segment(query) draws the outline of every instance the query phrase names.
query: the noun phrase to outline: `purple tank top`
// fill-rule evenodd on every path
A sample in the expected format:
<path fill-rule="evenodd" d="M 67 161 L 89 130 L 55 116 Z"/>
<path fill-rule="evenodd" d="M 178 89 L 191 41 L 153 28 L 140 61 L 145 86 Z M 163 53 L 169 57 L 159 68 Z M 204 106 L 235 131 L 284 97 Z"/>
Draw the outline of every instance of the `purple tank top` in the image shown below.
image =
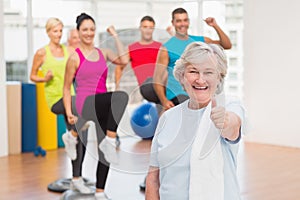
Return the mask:
<path fill-rule="evenodd" d="M 96 94 L 103 93 L 107 92 L 106 83 L 107 76 L 108 70 L 107 66 L 106 61 L 100 49 L 96 48 L 99 54 L 99 60 L 97 61 L 89 61 L 89 60 L 85 58 L 83 54 L 79 48 L 75 50 L 80 58 L 80 62 L 79 66 L 76 71 L 75 76 L 76 99 L 76 106 L 78 114 L 80 115 L 82 114 L 82 110 L 86 97 Z"/>

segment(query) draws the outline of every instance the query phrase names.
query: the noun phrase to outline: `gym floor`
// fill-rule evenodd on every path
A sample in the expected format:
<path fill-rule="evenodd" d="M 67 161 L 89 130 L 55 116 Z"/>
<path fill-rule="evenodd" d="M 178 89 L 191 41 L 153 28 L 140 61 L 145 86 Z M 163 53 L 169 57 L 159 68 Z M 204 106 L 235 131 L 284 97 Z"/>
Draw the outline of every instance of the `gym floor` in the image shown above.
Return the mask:
<path fill-rule="evenodd" d="M 293 200 L 300 199 L 300 149 L 250 143 L 241 143 L 238 164 L 238 176 L 241 187 L 242 200 Z M 46 157 L 35 157 L 33 153 L 25 153 L 3 157 L 0 158 L 0 169 L 1 173 L 0 184 L 0 199 L 28 199 L 32 200 L 39 199 L 60 199 L 61 193 L 48 192 L 47 188 L 48 184 L 58 179 L 71 177 L 71 164 L 62 148 L 56 150 L 48 151 Z M 143 140 L 132 137 L 122 137 L 122 147 L 128 154 L 121 158 L 121 163 L 124 157 L 126 161 L 133 164 L 122 168 L 114 165 L 108 177 L 106 190 L 113 200 L 140 200 L 144 199 L 144 193 L 139 190 L 139 185 L 145 177 L 148 160 L 146 155 L 150 148 L 151 141 Z M 93 180 L 93 175 L 96 171 L 93 167 L 93 154 L 89 148 L 95 148 L 88 145 L 88 150 L 86 159 L 83 168 L 84 176 Z"/>

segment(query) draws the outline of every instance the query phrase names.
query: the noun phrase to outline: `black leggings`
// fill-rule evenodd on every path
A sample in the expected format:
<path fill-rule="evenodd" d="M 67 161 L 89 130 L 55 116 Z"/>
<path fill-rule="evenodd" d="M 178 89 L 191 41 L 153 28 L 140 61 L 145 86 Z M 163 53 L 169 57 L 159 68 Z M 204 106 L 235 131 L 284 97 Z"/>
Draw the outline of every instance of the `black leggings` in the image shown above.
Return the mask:
<path fill-rule="evenodd" d="M 97 140 L 98 146 L 104 138 L 107 130 L 116 132 L 120 121 L 123 115 L 127 105 L 128 101 L 128 96 L 125 92 L 119 91 L 114 92 L 110 92 L 88 96 L 85 101 L 82 111 L 82 117 L 86 120 L 91 120 L 95 122 L 97 135 Z M 98 148 L 99 162 L 98 160 L 97 173 L 96 188 L 104 189 L 107 177 L 109 170 L 109 163 L 104 159 L 104 155 L 102 151 Z"/>
<path fill-rule="evenodd" d="M 78 117 L 78 121 L 77 121 L 76 125 L 69 124 L 68 121 L 65 110 L 63 102 L 63 98 L 62 98 L 51 107 L 51 111 L 56 114 L 58 115 L 60 114 L 64 115 L 65 121 L 67 128 L 69 131 L 72 130 L 76 132 L 78 132 L 82 127 L 85 123 L 87 121 L 78 116 L 77 112 L 75 104 L 75 101 L 76 97 L 74 96 L 72 96 L 72 113 Z"/>
<path fill-rule="evenodd" d="M 72 130 L 78 133 L 79 138 L 78 142 L 76 146 L 76 150 L 77 156 L 76 160 L 72 160 L 72 171 L 73 177 L 78 177 L 82 176 L 82 163 L 83 163 L 86 150 L 87 140 L 87 130 L 83 131 L 76 131 L 79 130 L 85 124 L 85 120 L 81 119 L 83 118 L 78 117 L 78 123 L 75 125 L 77 126 L 69 124 L 67 118 L 63 102 L 62 98 L 51 107 L 51 111 L 57 115 L 62 114 L 64 115 L 65 122 L 68 130 Z M 73 103 L 72 106 L 72 113 L 77 114 L 76 108 L 75 107 Z M 72 99 L 72 102 L 75 102 L 75 97 L 73 95 Z"/>

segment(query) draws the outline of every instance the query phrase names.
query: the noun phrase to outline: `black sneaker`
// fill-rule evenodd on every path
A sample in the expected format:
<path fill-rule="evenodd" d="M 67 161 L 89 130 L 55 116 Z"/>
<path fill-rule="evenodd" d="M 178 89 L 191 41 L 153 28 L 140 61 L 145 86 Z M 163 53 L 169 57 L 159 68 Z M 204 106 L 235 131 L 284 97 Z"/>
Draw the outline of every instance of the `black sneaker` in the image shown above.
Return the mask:
<path fill-rule="evenodd" d="M 141 191 L 145 191 L 146 187 L 146 176 L 144 180 L 141 184 L 140 182 L 139 186 Z"/>

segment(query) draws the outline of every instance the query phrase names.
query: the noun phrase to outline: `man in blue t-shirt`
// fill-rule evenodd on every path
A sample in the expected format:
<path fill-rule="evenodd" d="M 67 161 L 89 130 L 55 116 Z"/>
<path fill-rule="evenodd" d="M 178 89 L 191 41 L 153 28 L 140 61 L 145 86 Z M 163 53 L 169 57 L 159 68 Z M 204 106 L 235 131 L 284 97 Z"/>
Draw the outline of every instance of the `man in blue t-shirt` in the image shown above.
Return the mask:
<path fill-rule="evenodd" d="M 212 43 L 221 45 L 225 49 L 231 49 L 231 43 L 229 38 L 218 25 L 215 19 L 211 17 L 207 18 L 204 20 L 207 24 L 215 29 L 219 37 L 219 40 L 212 40 L 211 38 L 203 36 L 193 36 L 188 34 L 189 23 L 190 24 L 187 11 L 182 8 L 176 8 L 172 13 L 172 24 L 174 27 L 176 32 L 174 36 L 167 41 L 161 49 L 158 55 L 156 66 L 153 79 L 154 79 L 154 88 L 159 98 L 164 110 L 166 110 L 186 100 L 188 97 L 186 93 L 183 89 L 179 82 L 174 78 L 173 73 L 173 69 L 176 61 L 181 55 L 185 49 L 187 45 L 193 42 L 199 41 L 208 43 Z"/>

